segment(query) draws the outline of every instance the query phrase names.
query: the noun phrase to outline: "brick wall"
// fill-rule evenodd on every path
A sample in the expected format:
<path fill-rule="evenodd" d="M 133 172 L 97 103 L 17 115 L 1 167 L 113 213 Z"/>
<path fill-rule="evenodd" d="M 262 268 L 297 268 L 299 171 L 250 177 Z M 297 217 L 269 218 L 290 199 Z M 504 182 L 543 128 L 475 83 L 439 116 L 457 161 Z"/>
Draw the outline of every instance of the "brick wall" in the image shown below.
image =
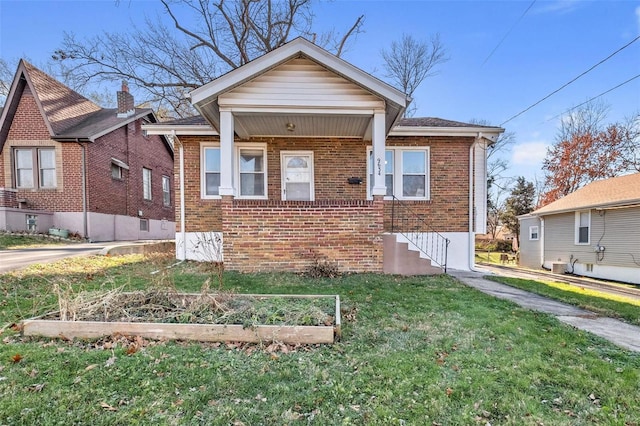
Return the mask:
<path fill-rule="evenodd" d="M 314 151 L 315 193 L 316 200 L 364 200 L 366 196 L 366 148 L 369 143 L 356 139 L 316 139 L 256 138 L 249 141 L 267 143 L 268 185 L 268 196 L 270 200 L 281 200 L 281 184 L 280 151 L 285 150 Z M 387 146 L 430 146 L 430 201 L 403 201 L 422 216 L 439 232 L 468 232 L 469 178 L 469 148 L 473 142 L 473 138 L 433 137 L 389 137 Z M 188 233 L 222 229 L 220 200 L 201 200 L 200 177 L 200 142 L 218 142 L 218 137 L 184 136 L 179 139 L 184 143 L 185 166 L 186 225 Z M 391 202 L 385 201 L 385 229 L 390 229 L 391 213 Z M 351 185 L 346 182 L 348 177 L 359 177 L 363 179 L 362 185 Z M 179 163 L 175 161 L 176 177 L 179 172 Z M 179 203 L 176 203 L 176 218 L 179 213 Z M 179 199 L 179 188 L 176 186 L 176 199 Z"/>
<path fill-rule="evenodd" d="M 186 232 L 223 231 L 225 266 L 232 270 L 249 271 L 279 270 L 302 271 L 317 258 L 336 262 L 341 271 L 382 271 L 382 253 L 381 232 L 390 228 L 391 201 L 366 201 L 366 160 L 368 143 L 357 139 L 313 139 L 255 138 L 248 142 L 267 144 L 268 200 L 201 199 L 200 162 L 201 143 L 218 141 L 217 137 L 183 136 L 179 138 L 184 147 Z M 469 176 L 469 150 L 474 138 L 428 137 L 392 137 L 387 141 L 388 146 L 430 146 L 430 201 L 404 201 L 440 232 L 468 232 Z M 314 151 L 315 193 L 316 202 L 281 202 L 281 183 L 280 152 L 284 151 Z M 179 200 L 178 174 L 180 164 L 175 161 L 176 199 Z M 348 185 L 348 177 L 359 177 L 364 180 L 362 185 Z M 180 212 L 176 202 L 176 218 Z"/>
<path fill-rule="evenodd" d="M 0 160 L 3 166 L 3 176 L 4 186 L 10 188 L 15 187 L 12 174 L 13 165 L 12 156 L 12 149 L 16 147 L 47 147 L 54 148 L 56 152 L 56 188 L 48 189 L 19 189 L 15 197 L 27 200 L 27 207 L 31 209 L 66 212 L 67 211 L 82 211 L 82 202 L 80 193 L 81 183 L 81 149 L 76 143 L 61 143 L 51 140 L 49 132 L 32 94 L 27 85 L 19 102 L 15 116 L 10 127 L 7 140 L 3 148 Z"/>
<path fill-rule="evenodd" d="M 0 207 L 18 208 L 18 204 L 16 196 L 16 191 L 12 190 L 13 189 L 0 188 Z"/>
<path fill-rule="evenodd" d="M 401 202 L 425 218 L 437 232 L 468 232 L 469 216 L 469 148 L 473 142 L 473 138 L 433 137 L 391 137 L 387 142 L 387 146 L 426 146 L 430 146 L 430 201 L 405 201 Z M 391 201 L 385 201 L 385 229 L 391 229 Z"/>
<path fill-rule="evenodd" d="M 143 213 L 142 218 L 175 220 L 175 198 L 173 168 L 173 160 L 159 135 L 144 135 L 140 128 L 141 122 L 138 120 L 97 139 L 94 143 L 87 144 L 88 172 L 88 209 L 92 212 L 133 216 L 137 216 L 140 209 Z M 143 199 L 142 167 L 152 169 L 152 197 L 151 201 Z M 112 157 L 124 162 L 129 166 L 129 170 L 123 170 L 122 179 L 112 179 L 111 169 Z M 167 207 L 163 206 L 162 175 L 170 177 L 171 183 L 171 204 Z"/>
<path fill-rule="evenodd" d="M 302 271 L 314 263 L 315 259 L 335 263 L 341 272 L 382 272 L 382 224 L 383 206 L 381 201 L 349 201 L 343 200 L 311 202 L 246 200 L 232 200 L 226 197 L 222 203 L 222 229 L 224 236 L 224 248 L 225 268 L 246 272 L 278 270 Z"/>
<path fill-rule="evenodd" d="M 200 156 L 200 144 L 208 142 L 219 142 L 218 137 L 192 136 L 181 136 L 180 141 L 184 146 L 185 180 L 185 212 L 186 232 L 193 232 L 220 231 L 222 227 L 221 210 L 220 199 L 202 199 L 201 195 L 200 178 L 201 169 Z M 175 216 L 179 219 L 180 200 L 179 183 L 179 168 L 178 147 L 176 144 L 176 160 L 174 164 L 175 175 L 176 211 Z"/>

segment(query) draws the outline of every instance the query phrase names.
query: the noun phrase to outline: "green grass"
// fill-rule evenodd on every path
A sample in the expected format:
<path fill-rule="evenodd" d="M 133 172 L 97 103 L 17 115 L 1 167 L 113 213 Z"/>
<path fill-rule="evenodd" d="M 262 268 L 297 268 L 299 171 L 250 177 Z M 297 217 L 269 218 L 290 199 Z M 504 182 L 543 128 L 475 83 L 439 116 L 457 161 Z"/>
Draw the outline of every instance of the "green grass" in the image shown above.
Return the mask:
<path fill-rule="evenodd" d="M 294 274 L 225 274 L 225 289 L 242 293 L 315 294 L 340 294 L 343 306 L 343 338 L 333 345 L 294 348 L 288 353 L 230 348 L 225 345 L 159 342 L 127 355 L 127 347 L 94 343 L 22 338 L 10 330 L 3 333 L 4 344 L 0 345 L 0 424 L 25 425 L 40 424 L 277 425 L 432 425 L 582 425 L 586 424 L 635 425 L 640 424 L 640 355 L 620 349 L 588 333 L 575 330 L 546 315 L 527 311 L 464 286 L 449 276 L 405 278 L 370 274 L 347 275 L 334 279 L 310 279 Z M 0 276 L 0 325 L 55 308 L 51 287 L 55 281 L 86 289 L 123 285 L 130 289 L 174 285 L 183 291 L 198 291 L 207 276 L 196 264 L 185 263 L 155 275 L 148 274 L 162 264 L 135 255 L 109 258 L 76 258 Z M 20 362 L 11 360 L 19 354 Z"/>
<path fill-rule="evenodd" d="M 476 249 L 476 253 L 475 258 L 476 262 L 481 262 L 497 264 L 502 264 L 500 258 L 501 252 L 491 252 L 483 251 Z M 509 253 L 510 257 L 513 254 Z M 515 266 L 512 262 L 510 264 Z"/>
<path fill-rule="evenodd" d="M 613 295 L 603 292 L 587 289 L 574 285 L 542 280 L 538 281 L 514 278 L 495 276 L 488 276 L 485 278 L 548 297 L 589 310 L 602 315 L 621 319 L 629 323 L 640 326 L 640 301 L 622 296 Z"/>
<path fill-rule="evenodd" d="M 0 232 L 0 249 L 15 249 L 35 247 L 45 245 L 68 244 L 68 241 L 62 241 L 35 234 L 33 235 L 17 235 Z"/>

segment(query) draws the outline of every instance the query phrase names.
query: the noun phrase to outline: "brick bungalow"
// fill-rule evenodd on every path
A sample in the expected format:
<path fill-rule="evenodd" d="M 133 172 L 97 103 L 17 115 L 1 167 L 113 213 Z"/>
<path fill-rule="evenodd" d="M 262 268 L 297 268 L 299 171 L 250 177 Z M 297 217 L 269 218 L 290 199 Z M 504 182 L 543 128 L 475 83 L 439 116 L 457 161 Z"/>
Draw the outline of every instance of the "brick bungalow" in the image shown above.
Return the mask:
<path fill-rule="evenodd" d="M 146 134 L 141 128 L 143 124 L 157 122 L 151 109 L 134 108 L 134 101 L 125 84 L 117 94 L 118 109 L 108 109 L 100 107 L 22 59 L 19 64 L 3 109 L 0 115 L 0 229 L 12 231 L 47 232 L 51 228 L 65 230 L 90 240 L 97 241 L 174 238 L 175 232 L 175 212 L 173 188 L 173 150 L 166 136 Z"/>
<path fill-rule="evenodd" d="M 435 118 L 401 118 L 409 100 L 406 95 L 304 39 L 299 38 L 191 92 L 189 97 L 201 116 L 144 126 L 150 134 L 171 135 L 180 155 L 175 167 L 178 180 L 176 254 L 178 259 L 223 260 L 227 269 L 240 271 L 303 270 L 317 261 L 333 262 L 342 272 L 435 273 L 451 268 L 471 269 L 474 259 L 474 234 L 486 232 L 486 149 L 504 129 L 474 125 Z"/>

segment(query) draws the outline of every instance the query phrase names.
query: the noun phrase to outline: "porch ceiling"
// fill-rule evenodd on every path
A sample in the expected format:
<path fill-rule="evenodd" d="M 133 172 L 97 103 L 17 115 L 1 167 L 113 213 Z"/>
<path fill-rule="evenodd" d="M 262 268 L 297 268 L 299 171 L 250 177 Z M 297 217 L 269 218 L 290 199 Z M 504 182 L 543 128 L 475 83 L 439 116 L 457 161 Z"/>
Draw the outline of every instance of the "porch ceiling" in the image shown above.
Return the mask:
<path fill-rule="evenodd" d="M 262 114 L 250 113 L 234 113 L 234 128 L 240 138 L 257 137 L 345 137 L 370 138 L 372 115 L 361 114 L 363 115 L 317 114 L 273 113 Z"/>

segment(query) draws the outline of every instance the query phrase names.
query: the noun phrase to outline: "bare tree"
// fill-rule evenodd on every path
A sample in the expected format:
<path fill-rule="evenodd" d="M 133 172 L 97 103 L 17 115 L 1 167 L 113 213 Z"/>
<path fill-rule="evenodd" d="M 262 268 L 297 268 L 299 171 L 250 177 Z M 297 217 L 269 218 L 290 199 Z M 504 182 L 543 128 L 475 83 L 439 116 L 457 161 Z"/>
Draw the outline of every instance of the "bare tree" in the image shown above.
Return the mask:
<path fill-rule="evenodd" d="M 436 67 L 449 59 L 445 48 L 440 39 L 439 34 L 433 35 L 429 41 L 417 41 L 411 35 L 403 34 L 401 40 L 392 42 L 390 48 L 381 50 L 387 77 L 390 79 L 392 84 L 396 86 L 411 98 L 420 84 L 428 77 L 436 75 Z M 405 116 L 412 116 L 418 107 L 414 101 L 407 109 Z"/>
<path fill-rule="evenodd" d="M 542 167 L 545 173 L 544 193 L 540 201 L 540 205 L 545 205 L 565 196 L 594 181 L 621 175 L 639 169 L 638 156 L 640 145 L 638 126 L 640 119 L 638 115 L 624 122 L 605 123 L 608 107 L 601 103 L 588 103 L 562 119 L 560 130 L 554 145 L 549 148 Z"/>
<path fill-rule="evenodd" d="M 13 73 L 10 69 L 9 65 L 6 60 L 0 58 L 0 105 L 3 105 L 7 96 L 9 92 L 12 81 Z"/>
<path fill-rule="evenodd" d="M 80 90 L 89 83 L 111 82 L 126 79 L 133 86 L 146 92 L 147 101 L 158 107 L 174 110 L 178 116 L 192 115 L 193 111 L 184 94 L 211 81 L 217 77 L 279 47 L 296 36 L 314 39 L 338 55 L 345 50 L 347 42 L 359 33 L 364 22 L 364 16 L 359 16 L 344 34 L 332 31 L 318 35 L 312 31 L 312 0 L 239 0 L 235 1 L 215 0 L 160 0 L 171 25 L 167 25 L 160 19 L 146 18 L 145 28 L 134 28 L 129 34 L 107 33 L 80 41 L 73 33 L 66 33 L 61 47 L 52 58 L 64 64 L 67 78 L 75 81 L 74 88 Z"/>

